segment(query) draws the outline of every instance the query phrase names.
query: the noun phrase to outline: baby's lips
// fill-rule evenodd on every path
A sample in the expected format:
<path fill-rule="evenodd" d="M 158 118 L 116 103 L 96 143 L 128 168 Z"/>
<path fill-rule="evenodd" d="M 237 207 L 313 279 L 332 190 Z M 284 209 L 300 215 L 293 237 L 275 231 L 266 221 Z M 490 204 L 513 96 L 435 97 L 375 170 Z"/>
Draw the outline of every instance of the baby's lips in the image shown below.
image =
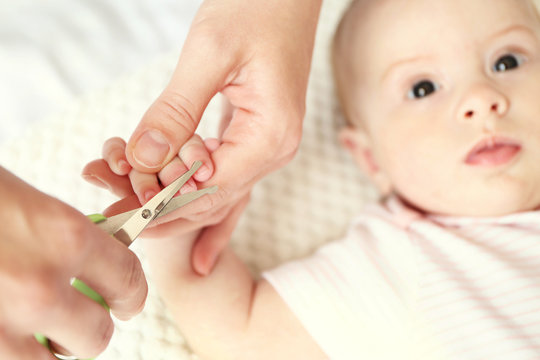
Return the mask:
<path fill-rule="evenodd" d="M 465 158 L 465 163 L 469 165 L 478 166 L 496 166 L 504 164 L 508 162 L 521 151 L 521 144 L 513 139 L 495 136 L 489 136 L 491 137 L 486 137 L 477 142 L 468 153 Z"/>

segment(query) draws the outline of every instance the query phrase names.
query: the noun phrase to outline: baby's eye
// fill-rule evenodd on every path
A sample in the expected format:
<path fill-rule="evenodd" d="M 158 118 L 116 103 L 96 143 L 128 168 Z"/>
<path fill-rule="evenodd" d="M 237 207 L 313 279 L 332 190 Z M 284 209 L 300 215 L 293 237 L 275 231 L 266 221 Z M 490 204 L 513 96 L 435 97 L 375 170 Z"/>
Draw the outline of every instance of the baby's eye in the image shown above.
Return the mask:
<path fill-rule="evenodd" d="M 433 82 L 429 80 L 422 80 L 413 85 L 413 86 L 409 91 L 407 95 L 409 99 L 419 99 L 427 96 L 431 94 L 437 90 L 438 86 Z"/>
<path fill-rule="evenodd" d="M 518 56 L 512 54 L 508 54 L 501 56 L 495 63 L 492 69 L 496 72 L 502 72 L 510 70 L 519 67 L 522 63 L 522 58 L 521 60 Z"/>

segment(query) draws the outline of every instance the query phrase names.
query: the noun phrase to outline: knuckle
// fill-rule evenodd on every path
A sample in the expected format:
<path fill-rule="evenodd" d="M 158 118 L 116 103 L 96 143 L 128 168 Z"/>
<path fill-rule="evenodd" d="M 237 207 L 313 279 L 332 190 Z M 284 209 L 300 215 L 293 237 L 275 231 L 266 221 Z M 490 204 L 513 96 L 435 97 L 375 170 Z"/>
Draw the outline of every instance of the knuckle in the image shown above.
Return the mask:
<path fill-rule="evenodd" d="M 58 250 L 66 256 L 77 258 L 84 255 L 88 251 L 89 243 L 86 233 L 88 229 L 89 223 L 81 214 L 72 209 L 65 209 L 61 218 L 62 220 L 58 226 L 57 232 L 59 244 Z"/>
<path fill-rule="evenodd" d="M 156 108 L 159 109 L 160 117 L 166 119 L 170 123 L 176 124 L 178 126 L 186 133 L 192 134 L 196 129 L 198 122 L 198 118 L 195 105 L 186 97 L 181 94 L 168 89 L 160 96 L 156 102 Z"/>
<path fill-rule="evenodd" d="M 72 262 L 76 261 L 82 255 L 86 252 L 89 244 L 87 232 L 91 224 L 85 217 L 76 210 L 65 204 L 57 201 L 47 203 L 48 207 L 41 212 L 39 218 L 36 218 L 35 229 L 40 229 L 35 231 L 38 238 L 44 236 L 41 234 L 48 234 L 46 250 L 54 251 L 54 256 L 52 258 L 65 263 L 67 259 Z M 56 221 L 50 221 L 52 216 Z"/>

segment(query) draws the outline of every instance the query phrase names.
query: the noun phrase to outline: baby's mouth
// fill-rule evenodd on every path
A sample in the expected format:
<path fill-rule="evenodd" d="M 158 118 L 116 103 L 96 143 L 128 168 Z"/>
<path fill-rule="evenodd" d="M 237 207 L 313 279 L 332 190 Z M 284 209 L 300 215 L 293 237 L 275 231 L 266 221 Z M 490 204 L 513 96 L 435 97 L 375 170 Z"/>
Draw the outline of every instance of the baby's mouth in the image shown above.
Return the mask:
<path fill-rule="evenodd" d="M 515 157 L 521 150 L 521 145 L 516 141 L 511 139 L 500 137 L 487 137 L 478 142 L 468 153 L 465 159 L 465 163 L 469 165 L 475 166 L 492 167 L 502 165 L 507 163 Z"/>

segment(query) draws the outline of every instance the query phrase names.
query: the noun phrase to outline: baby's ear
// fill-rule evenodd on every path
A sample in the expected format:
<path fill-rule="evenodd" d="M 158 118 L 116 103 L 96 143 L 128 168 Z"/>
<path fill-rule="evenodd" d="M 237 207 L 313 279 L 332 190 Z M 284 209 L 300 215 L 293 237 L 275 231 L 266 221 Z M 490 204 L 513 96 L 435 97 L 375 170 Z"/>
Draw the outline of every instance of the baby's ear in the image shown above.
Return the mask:
<path fill-rule="evenodd" d="M 392 185 L 390 179 L 377 163 L 373 155 L 371 138 L 369 136 L 364 130 L 356 127 L 348 126 L 340 131 L 339 135 L 339 139 L 342 146 L 349 151 L 355 161 L 360 168 L 369 178 L 378 189 L 381 195 L 386 196 L 392 191 Z"/>

